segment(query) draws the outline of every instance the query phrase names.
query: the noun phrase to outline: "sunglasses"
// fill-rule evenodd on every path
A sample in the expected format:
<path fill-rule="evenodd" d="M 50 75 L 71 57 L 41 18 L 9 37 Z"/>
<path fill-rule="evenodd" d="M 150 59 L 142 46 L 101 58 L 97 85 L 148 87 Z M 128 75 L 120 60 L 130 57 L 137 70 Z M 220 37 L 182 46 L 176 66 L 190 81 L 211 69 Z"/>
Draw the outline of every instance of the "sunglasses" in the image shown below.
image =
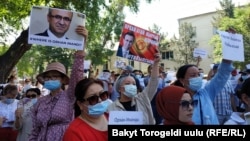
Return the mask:
<path fill-rule="evenodd" d="M 38 96 L 35 94 L 31 94 L 33 95 L 26 95 L 27 98 L 36 98 Z"/>
<path fill-rule="evenodd" d="M 85 99 L 84 100 L 84 101 L 88 101 L 90 105 L 94 105 L 98 103 L 99 102 L 99 98 L 103 101 L 107 99 L 108 99 L 108 92 L 107 91 L 103 91 L 98 94 L 93 95 Z"/>
<path fill-rule="evenodd" d="M 185 100 L 183 100 L 180 102 L 180 106 L 184 109 L 182 110 L 188 110 L 191 104 L 192 108 L 193 107 L 197 105 L 198 101 L 199 100 L 193 100 L 189 101 Z"/>

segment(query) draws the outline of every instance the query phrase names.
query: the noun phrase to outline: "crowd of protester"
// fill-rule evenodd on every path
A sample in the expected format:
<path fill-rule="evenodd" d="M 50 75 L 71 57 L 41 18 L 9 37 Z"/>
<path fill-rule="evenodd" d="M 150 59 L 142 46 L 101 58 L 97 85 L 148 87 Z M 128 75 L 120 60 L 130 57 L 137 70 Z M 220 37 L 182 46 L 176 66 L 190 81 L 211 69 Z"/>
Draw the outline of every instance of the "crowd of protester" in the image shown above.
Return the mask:
<path fill-rule="evenodd" d="M 161 59 L 160 52 L 155 54 L 154 63 L 148 66 L 147 74 L 144 74 L 142 70 L 134 69 L 131 65 L 126 65 L 118 72 L 107 70 L 101 72 L 107 74 L 108 78 L 102 77 L 98 73 L 93 76 L 85 77 L 84 72 L 84 59 L 86 54 L 84 50 L 77 50 L 74 55 L 74 61 L 72 67 L 70 76 L 67 75 L 65 67 L 62 63 L 58 62 L 49 63 L 45 71 L 37 75 L 36 79 L 36 83 L 31 84 L 31 79 L 27 78 L 22 86 L 16 82 L 17 78 L 13 75 L 4 86 L 1 93 L 0 110 L 0 141 L 67 141 L 71 140 L 78 141 L 89 140 L 108 141 L 108 135 L 109 114 L 113 111 L 123 111 L 142 112 L 143 125 L 203 125 L 207 124 L 218 125 L 230 124 L 239 125 L 246 125 L 247 123 L 244 117 L 244 113 L 250 112 L 250 69 L 248 68 L 239 72 L 234 69 L 232 61 L 223 59 L 219 64 L 214 64 L 210 71 L 209 76 L 205 79 L 203 70 L 198 65 L 192 64 L 184 65 L 178 68 L 176 72 L 176 79 L 170 79 L 167 72 L 159 65 Z M 88 31 L 82 26 L 78 26 L 76 32 L 87 39 Z M 85 48 L 87 43 L 85 39 Z M 206 121 L 209 117 L 209 123 Z"/>

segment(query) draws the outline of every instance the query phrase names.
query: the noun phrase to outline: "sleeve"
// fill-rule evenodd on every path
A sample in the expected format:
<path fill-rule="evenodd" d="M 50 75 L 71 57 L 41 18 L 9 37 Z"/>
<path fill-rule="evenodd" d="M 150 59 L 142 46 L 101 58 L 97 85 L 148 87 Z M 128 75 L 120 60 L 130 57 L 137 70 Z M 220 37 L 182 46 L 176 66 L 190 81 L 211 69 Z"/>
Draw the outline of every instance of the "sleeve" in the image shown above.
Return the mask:
<path fill-rule="evenodd" d="M 84 63 L 83 59 L 84 61 L 84 56 L 77 54 L 75 54 L 74 57 L 74 61 L 72 67 L 71 75 L 70 76 L 69 85 L 67 90 L 67 94 L 72 104 L 75 100 L 74 91 L 75 88 L 77 83 L 82 79 L 83 79 L 84 69 L 84 64 L 82 63 Z"/>
<path fill-rule="evenodd" d="M 38 102 L 33 108 L 31 111 L 33 113 L 31 114 L 32 120 L 32 129 L 29 137 L 29 141 L 37 141 L 37 138 L 40 131 L 40 128 L 36 125 L 39 125 L 37 123 L 36 114 L 37 116 L 38 106 Z"/>
<path fill-rule="evenodd" d="M 226 63 L 222 62 L 220 65 L 216 74 L 205 87 L 206 91 L 207 90 L 211 100 L 213 101 L 216 95 L 223 89 L 227 82 L 231 74 L 232 69 L 233 71 L 232 63 Z"/>

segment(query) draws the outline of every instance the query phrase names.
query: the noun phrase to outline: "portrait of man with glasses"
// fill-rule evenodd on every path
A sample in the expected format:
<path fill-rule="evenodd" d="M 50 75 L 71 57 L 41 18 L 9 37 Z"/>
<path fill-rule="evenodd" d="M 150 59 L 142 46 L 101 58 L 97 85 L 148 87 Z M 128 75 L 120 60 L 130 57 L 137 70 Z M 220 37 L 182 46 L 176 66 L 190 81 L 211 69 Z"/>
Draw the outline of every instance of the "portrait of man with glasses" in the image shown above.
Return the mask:
<path fill-rule="evenodd" d="M 44 32 L 36 34 L 37 35 L 50 37 L 54 38 L 67 39 L 69 38 L 65 36 L 65 34 L 68 30 L 70 26 L 73 16 L 73 12 L 65 10 L 58 9 L 52 8 L 50 8 L 48 9 L 47 20 L 49 24 L 49 27 Z"/>
<path fill-rule="evenodd" d="M 84 38 L 80 35 L 77 32 L 82 29 L 80 28 L 85 26 L 86 17 L 84 13 L 80 13 L 72 10 L 70 10 L 55 8 L 39 6 L 33 6 L 31 12 L 30 17 L 30 21 L 28 39 L 28 43 L 30 44 L 34 44 L 52 47 L 70 48 L 71 49 L 82 50 L 82 46 L 84 46 Z"/>

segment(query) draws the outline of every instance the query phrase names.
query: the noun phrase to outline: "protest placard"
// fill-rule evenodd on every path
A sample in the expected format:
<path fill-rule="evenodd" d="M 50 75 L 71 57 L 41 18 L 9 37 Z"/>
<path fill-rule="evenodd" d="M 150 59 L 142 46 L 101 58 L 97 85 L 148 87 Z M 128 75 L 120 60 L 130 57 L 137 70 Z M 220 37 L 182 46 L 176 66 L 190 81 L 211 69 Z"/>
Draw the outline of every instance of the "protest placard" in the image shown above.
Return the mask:
<path fill-rule="evenodd" d="M 223 59 L 226 59 L 236 61 L 244 61 L 244 51 L 243 40 L 243 36 L 240 34 L 231 33 L 223 31 L 218 31 L 218 32 L 220 35 L 222 43 L 222 49 Z"/>
<path fill-rule="evenodd" d="M 143 113 L 140 111 L 110 111 L 109 114 L 109 125 L 142 125 L 143 123 Z"/>
<path fill-rule="evenodd" d="M 33 6 L 31 11 L 30 20 L 29 32 L 28 43 L 31 44 L 35 44 L 47 46 L 52 46 L 66 48 L 81 50 L 83 50 L 84 42 L 84 38 L 83 36 L 76 33 L 75 30 L 78 25 L 85 25 L 85 21 L 86 17 L 84 14 L 72 11 L 61 9 L 46 7 L 37 6 Z"/>
<path fill-rule="evenodd" d="M 147 30 L 141 28 L 131 24 L 124 22 L 124 25 L 122 29 L 122 35 L 119 42 L 119 46 L 117 52 L 117 56 L 129 59 L 130 60 L 132 60 L 146 63 L 151 64 L 153 64 L 154 56 L 155 53 L 158 52 L 158 48 L 160 37 L 159 35 Z"/>
<path fill-rule="evenodd" d="M 200 56 L 202 58 L 206 58 L 207 56 L 207 51 L 203 49 L 199 48 L 195 48 L 193 52 L 193 56 L 195 57 L 199 57 Z"/>

